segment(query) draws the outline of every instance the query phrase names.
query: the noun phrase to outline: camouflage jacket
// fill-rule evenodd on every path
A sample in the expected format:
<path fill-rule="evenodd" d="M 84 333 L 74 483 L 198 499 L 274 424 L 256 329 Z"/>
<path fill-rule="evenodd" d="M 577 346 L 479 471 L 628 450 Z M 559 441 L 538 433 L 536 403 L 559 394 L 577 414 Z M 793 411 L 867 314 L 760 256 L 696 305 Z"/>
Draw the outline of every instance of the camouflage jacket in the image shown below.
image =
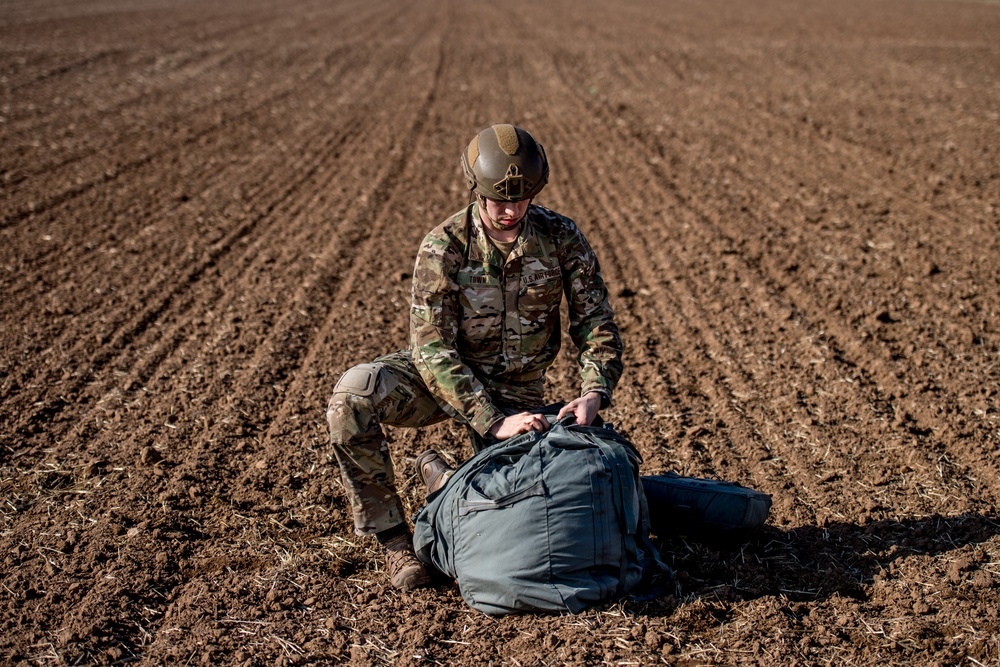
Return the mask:
<path fill-rule="evenodd" d="M 448 410 L 484 436 L 492 425 L 505 416 L 490 398 L 486 385 L 541 381 L 545 370 L 555 359 L 561 344 L 560 305 L 563 293 L 568 298 L 569 336 L 579 352 L 581 395 L 593 390 L 602 394 L 602 406 L 607 406 L 623 369 L 621 339 L 595 253 L 571 219 L 539 206 L 530 205 L 514 247 L 506 261 L 486 234 L 474 202 L 428 233 L 418 251 L 412 284 L 411 331 L 410 349 L 414 363 L 431 391 Z"/>

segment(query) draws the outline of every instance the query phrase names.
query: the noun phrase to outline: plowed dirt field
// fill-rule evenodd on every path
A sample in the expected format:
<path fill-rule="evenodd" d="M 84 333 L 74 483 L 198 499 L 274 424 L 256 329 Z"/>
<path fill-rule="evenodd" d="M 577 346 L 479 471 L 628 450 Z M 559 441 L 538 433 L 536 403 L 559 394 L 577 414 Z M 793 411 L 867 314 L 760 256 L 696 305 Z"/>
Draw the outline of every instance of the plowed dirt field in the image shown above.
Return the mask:
<path fill-rule="evenodd" d="M 353 664 L 1000 665 L 1000 414 L 1000 3 L 956 0 L 674 0 L 461 2 L 457 0 L 206 0 L 0 0 L 0 664 Z M 773 495 L 771 519 L 751 543 L 727 549 L 659 536 L 665 559 L 678 571 L 676 595 L 650 603 L 620 602 L 575 616 L 485 617 L 465 605 L 454 585 L 402 594 L 389 587 L 373 540 L 356 537 L 325 431 L 324 410 L 334 382 L 347 367 L 407 345 L 410 273 L 421 236 L 467 201 L 457 156 L 478 129 L 505 120 L 531 129 L 549 151 L 553 178 L 537 201 L 575 219 L 598 251 L 626 342 L 626 371 L 607 418 L 638 445 L 648 474 L 665 471 L 737 481 Z M 409 460 L 432 445 L 457 462 L 471 453 L 460 426 L 390 433 L 403 498 L 415 514 L 423 495 Z M 575 364 L 568 348 L 548 375 L 552 401 L 576 395 Z"/>

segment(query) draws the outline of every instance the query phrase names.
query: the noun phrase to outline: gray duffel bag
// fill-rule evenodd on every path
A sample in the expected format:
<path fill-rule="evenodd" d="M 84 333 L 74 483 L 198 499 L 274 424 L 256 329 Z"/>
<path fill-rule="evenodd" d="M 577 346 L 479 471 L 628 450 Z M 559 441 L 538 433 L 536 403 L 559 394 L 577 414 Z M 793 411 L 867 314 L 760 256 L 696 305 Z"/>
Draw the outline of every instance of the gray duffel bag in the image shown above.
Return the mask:
<path fill-rule="evenodd" d="M 414 543 L 419 559 L 456 580 L 465 601 L 476 609 L 492 615 L 525 612 L 576 612 L 639 589 L 670 572 L 648 537 L 649 517 L 642 484 L 639 480 L 639 455 L 623 436 L 608 428 L 572 425 L 563 420 L 544 433 L 527 433 L 485 448 L 458 468 L 442 489 L 433 494 L 415 519 Z"/>

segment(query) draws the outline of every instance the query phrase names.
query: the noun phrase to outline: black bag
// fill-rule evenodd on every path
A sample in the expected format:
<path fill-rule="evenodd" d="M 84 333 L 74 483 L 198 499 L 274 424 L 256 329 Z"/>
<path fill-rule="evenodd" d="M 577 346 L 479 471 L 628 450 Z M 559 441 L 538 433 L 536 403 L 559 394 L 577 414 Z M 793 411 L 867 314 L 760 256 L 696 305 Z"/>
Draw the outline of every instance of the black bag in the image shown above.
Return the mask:
<path fill-rule="evenodd" d="M 686 477 L 669 472 L 661 475 L 641 477 L 642 484 L 649 507 L 652 532 L 660 537 L 675 536 L 687 537 L 693 540 L 721 544 L 736 544 L 744 542 L 766 522 L 772 502 L 770 496 L 732 482 Z"/>

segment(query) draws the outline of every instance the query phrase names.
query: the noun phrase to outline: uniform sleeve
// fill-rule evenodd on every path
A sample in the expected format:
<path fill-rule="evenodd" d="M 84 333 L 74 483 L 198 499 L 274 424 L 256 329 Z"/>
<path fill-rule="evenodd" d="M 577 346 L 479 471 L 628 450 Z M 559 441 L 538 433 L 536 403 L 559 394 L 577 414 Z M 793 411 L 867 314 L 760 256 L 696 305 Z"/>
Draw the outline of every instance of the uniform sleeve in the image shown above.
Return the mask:
<path fill-rule="evenodd" d="M 481 435 L 485 435 L 494 424 L 504 418 L 504 414 L 493 405 L 482 383 L 462 360 L 456 348 L 459 326 L 459 287 L 455 279 L 461 262 L 461 254 L 452 244 L 431 234 L 424 240 L 418 253 L 413 276 L 411 314 L 411 348 L 414 364 L 433 395 L 447 403 L 454 411 L 454 416 L 465 421 Z"/>
<path fill-rule="evenodd" d="M 578 228 L 574 225 L 566 231 L 562 245 L 565 289 L 569 308 L 569 333 L 572 341 L 579 351 L 578 360 L 581 370 L 581 396 L 591 391 L 595 391 L 602 395 L 601 407 L 605 408 L 610 404 L 614 389 L 623 372 L 622 354 L 623 345 L 597 258 L 593 250 Z"/>

